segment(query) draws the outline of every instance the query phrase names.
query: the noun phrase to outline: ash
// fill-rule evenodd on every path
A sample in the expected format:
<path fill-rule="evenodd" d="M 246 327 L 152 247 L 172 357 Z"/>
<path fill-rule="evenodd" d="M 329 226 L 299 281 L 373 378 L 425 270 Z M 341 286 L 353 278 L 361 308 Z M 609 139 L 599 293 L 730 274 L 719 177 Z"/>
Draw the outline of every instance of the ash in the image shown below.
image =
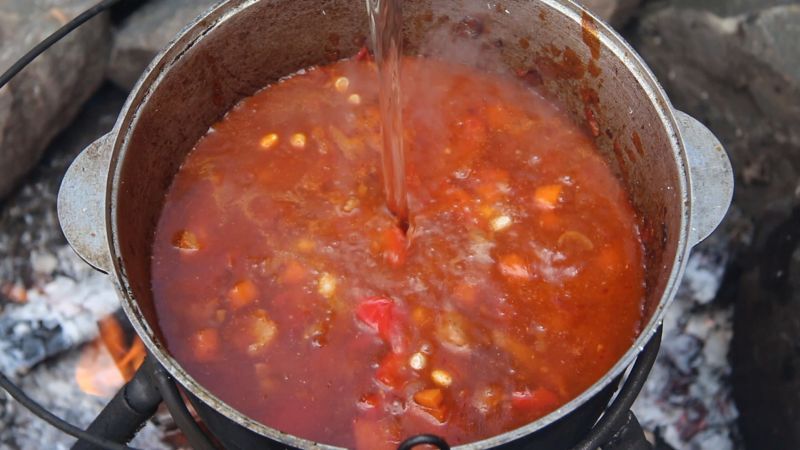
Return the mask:
<path fill-rule="evenodd" d="M 27 372 L 40 362 L 92 340 L 98 336 L 97 321 L 115 312 L 119 306 L 118 298 L 108 277 L 93 271 L 76 256 L 69 247 L 61 247 L 56 255 L 37 252 L 31 256 L 31 265 L 39 275 L 43 269 L 54 273 L 51 281 L 28 290 L 22 295 L 24 302 L 7 306 L 0 319 L 0 370 L 9 375 L 20 375 Z"/>
<path fill-rule="evenodd" d="M 48 361 L 18 380 L 20 387 L 51 412 L 77 426 L 85 428 L 92 421 L 109 399 L 89 395 L 81 391 L 75 381 L 75 371 L 80 355 L 80 349 L 74 349 L 57 358 Z M 0 450 L 38 449 L 67 450 L 76 440 L 50 426 L 11 399 L 4 392 L 0 397 Z M 173 448 L 162 441 L 164 432 L 158 425 L 149 421 L 130 444 L 137 448 L 160 450 L 167 450 Z"/>
<path fill-rule="evenodd" d="M 98 336 L 97 321 L 119 309 L 119 301 L 110 279 L 89 267 L 68 247 L 58 224 L 56 209 L 57 192 L 66 169 L 83 148 L 111 128 L 126 97 L 125 93 L 106 86 L 88 103 L 72 127 L 55 139 L 43 160 L 23 185 L 0 205 L 0 369 L 17 382 L 24 391 L 51 412 L 79 427 L 87 427 L 111 397 L 94 396 L 82 391 L 76 381 L 76 368 L 86 345 Z M 67 449 L 74 443 L 74 439 L 45 423 L 0 391 L 0 450 L 33 449 Z M 159 414 L 138 433 L 132 445 L 139 448 L 159 450 L 177 448 L 170 442 L 170 433 L 174 434 L 174 424 L 168 416 Z"/>
<path fill-rule="evenodd" d="M 733 400 L 730 384 L 731 367 L 728 358 L 732 329 L 733 304 L 723 304 L 716 300 L 730 255 L 727 239 L 717 232 L 692 252 L 677 296 L 666 312 L 661 350 L 655 365 L 633 409 L 643 426 L 674 449 L 689 450 L 711 449 L 720 450 L 739 450 L 741 446 L 736 424 L 738 413 Z"/>

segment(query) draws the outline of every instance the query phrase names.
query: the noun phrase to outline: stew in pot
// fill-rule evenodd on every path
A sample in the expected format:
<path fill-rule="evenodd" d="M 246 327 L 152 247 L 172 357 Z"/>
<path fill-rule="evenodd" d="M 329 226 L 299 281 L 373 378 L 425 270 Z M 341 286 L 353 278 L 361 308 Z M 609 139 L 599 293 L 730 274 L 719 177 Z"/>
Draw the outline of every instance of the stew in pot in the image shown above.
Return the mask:
<path fill-rule="evenodd" d="M 598 152 L 590 136 L 522 80 L 428 59 L 408 58 L 403 61 L 404 118 L 410 222 L 405 232 L 385 206 L 380 157 L 380 126 L 375 65 L 364 57 L 301 71 L 241 101 L 200 140 L 178 172 L 166 198 L 153 249 L 152 284 L 160 324 L 169 350 L 194 378 L 231 406 L 273 428 L 315 441 L 365 450 L 392 448 L 411 435 L 431 431 L 455 445 L 482 439 L 522 426 L 558 408 L 598 380 L 627 351 L 641 325 L 645 270 L 636 219 L 626 192 Z"/>

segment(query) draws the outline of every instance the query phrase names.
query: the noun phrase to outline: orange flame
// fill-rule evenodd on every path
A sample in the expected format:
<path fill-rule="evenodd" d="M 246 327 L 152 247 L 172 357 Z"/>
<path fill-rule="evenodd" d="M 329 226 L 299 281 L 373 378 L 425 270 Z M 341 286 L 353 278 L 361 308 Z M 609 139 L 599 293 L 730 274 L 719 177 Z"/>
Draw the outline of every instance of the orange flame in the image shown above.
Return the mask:
<path fill-rule="evenodd" d="M 102 397 L 110 397 L 126 382 L 132 378 L 135 372 L 142 363 L 146 354 L 143 342 L 136 335 L 129 346 L 126 343 L 126 337 L 121 325 L 112 315 L 98 321 L 99 336 L 95 341 L 85 347 L 80 357 L 76 370 L 76 380 L 81 390 L 89 394 Z"/>

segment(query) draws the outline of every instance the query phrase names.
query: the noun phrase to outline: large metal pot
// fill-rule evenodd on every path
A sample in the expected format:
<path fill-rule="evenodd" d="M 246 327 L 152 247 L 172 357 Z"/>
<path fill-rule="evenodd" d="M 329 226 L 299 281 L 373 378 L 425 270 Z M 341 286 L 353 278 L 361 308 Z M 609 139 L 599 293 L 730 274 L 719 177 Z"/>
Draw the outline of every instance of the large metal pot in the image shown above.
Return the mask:
<path fill-rule="evenodd" d="M 184 30 L 153 62 L 133 90 L 113 130 L 88 147 L 74 162 L 63 182 L 58 201 L 60 223 L 71 245 L 88 263 L 112 277 L 119 291 L 125 312 L 153 356 L 189 393 L 210 428 L 233 427 L 238 431 L 222 439 L 229 448 L 250 448 L 270 442 L 304 448 L 326 446 L 290 436 L 245 417 L 201 386 L 176 362 L 162 343 L 150 288 L 151 246 L 166 190 L 188 151 L 215 121 L 241 99 L 280 77 L 302 68 L 356 53 L 367 31 L 367 21 L 363 2 L 348 0 L 227 0 Z M 714 230 L 727 210 L 733 192 L 732 170 L 721 144 L 702 124 L 671 106 L 661 87 L 633 49 L 616 33 L 575 4 L 560 0 L 508 0 L 498 3 L 433 0 L 405 1 L 406 51 L 415 54 L 425 40 L 471 16 L 482 21 L 482 29 L 473 27 L 464 39 L 472 39 L 493 51 L 508 68 L 520 72 L 563 105 L 577 123 L 586 124 L 608 161 L 628 189 L 639 217 L 646 246 L 647 282 L 644 329 L 625 354 L 604 377 L 563 407 L 524 427 L 469 445 L 463 448 L 511 447 L 534 441 L 539 449 L 572 445 L 601 413 L 623 371 L 631 364 L 656 329 L 676 291 L 691 248 Z"/>

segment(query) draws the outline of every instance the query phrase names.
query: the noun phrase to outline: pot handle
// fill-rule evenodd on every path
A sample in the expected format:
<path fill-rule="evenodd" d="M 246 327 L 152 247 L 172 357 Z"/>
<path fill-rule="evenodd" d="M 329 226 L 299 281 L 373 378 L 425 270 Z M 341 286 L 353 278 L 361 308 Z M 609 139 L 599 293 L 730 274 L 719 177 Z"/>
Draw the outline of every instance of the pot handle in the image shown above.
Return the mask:
<path fill-rule="evenodd" d="M 107 274 L 113 266 L 107 238 L 105 209 L 108 173 L 110 162 L 112 143 L 110 135 L 106 134 L 92 143 L 79 154 L 69 167 L 63 179 L 58 193 L 57 206 L 58 218 L 63 232 L 70 246 L 83 260 L 94 268 Z"/>
<path fill-rule="evenodd" d="M 689 115 L 680 111 L 675 111 L 689 163 L 691 210 L 689 244 L 694 246 L 710 235 L 722 221 L 731 203 L 734 187 L 734 178 L 730 161 L 721 143 L 707 127 Z"/>

